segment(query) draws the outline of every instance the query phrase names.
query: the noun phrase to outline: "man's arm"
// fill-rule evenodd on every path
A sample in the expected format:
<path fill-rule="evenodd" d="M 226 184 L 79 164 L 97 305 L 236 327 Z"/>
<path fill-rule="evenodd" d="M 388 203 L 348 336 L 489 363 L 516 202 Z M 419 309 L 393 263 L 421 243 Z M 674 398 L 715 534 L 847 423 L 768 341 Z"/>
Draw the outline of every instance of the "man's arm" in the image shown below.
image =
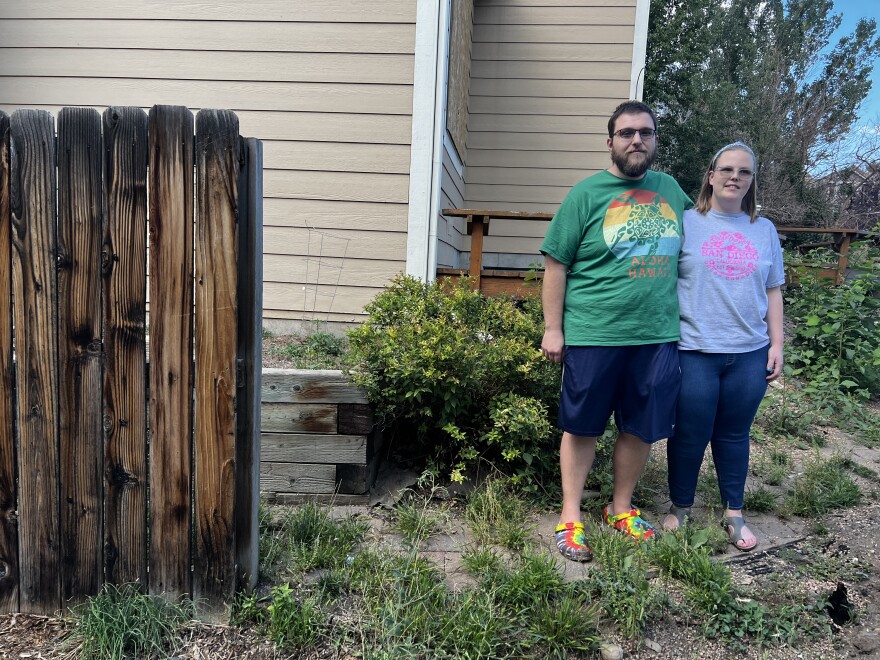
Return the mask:
<path fill-rule="evenodd" d="M 768 369 L 767 381 L 773 381 L 781 375 L 783 362 L 783 299 L 780 287 L 775 287 L 767 290 L 768 300 L 767 322 L 770 341 L 770 346 L 768 352 L 767 371 Z"/>
<path fill-rule="evenodd" d="M 563 314 L 567 275 L 567 266 L 549 256 L 545 255 L 545 269 L 542 287 L 542 296 L 545 325 L 545 331 L 542 342 L 542 354 L 552 362 L 557 363 L 562 361 L 564 344 L 563 321 Z"/>

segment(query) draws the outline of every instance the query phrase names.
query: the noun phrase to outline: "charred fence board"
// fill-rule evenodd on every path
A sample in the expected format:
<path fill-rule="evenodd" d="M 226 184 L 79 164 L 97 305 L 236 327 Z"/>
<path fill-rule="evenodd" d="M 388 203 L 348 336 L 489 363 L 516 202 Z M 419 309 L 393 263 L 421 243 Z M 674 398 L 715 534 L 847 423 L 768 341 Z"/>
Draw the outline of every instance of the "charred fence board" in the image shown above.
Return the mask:
<path fill-rule="evenodd" d="M 146 114 L 138 108 L 110 107 L 103 114 L 105 158 L 106 221 L 103 245 L 104 327 L 105 362 L 104 377 L 105 580 L 119 584 L 134 582 L 146 585 L 146 504 L 147 488 L 146 441 L 146 281 L 147 177 L 148 138 Z"/>
<path fill-rule="evenodd" d="M 101 250 L 103 211 L 101 120 L 96 110 L 83 108 L 63 108 L 58 115 L 58 186 L 57 267 L 59 342 L 59 410 L 62 600 L 66 606 L 98 592 L 103 581 L 102 443 L 95 440 L 102 438 L 102 385 Z"/>
<path fill-rule="evenodd" d="M 18 539 L 16 513 L 16 451 L 14 429 L 14 402 L 15 381 L 12 336 L 12 263 L 10 200 L 9 194 L 10 168 L 9 116 L 0 111 L 0 387 L 2 391 L 0 398 L 0 613 L 18 610 Z"/>
<path fill-rule="evenodd" d="M 16 402 L 19 449 L 17 457 L 20 465 L 18 501 L 19 523 L 19 556 L 26 559 L 20 566 L 20 611 L 27 613 L 50 613 L 60 607 L 60 562 L 58 408 L 56 249 L 56 192 L 54 119 L 47 111 L 19 110 L 11 116 L 11 207 L 12 211 L 14 324 L 16 340 Z"/>
<path fill-rule="evenodd" d="M 200 602 L 223 605 L 222 597 L 235 583 L 235 568 L 233 523 L 235 494 L 235 418 L 237 331 L 237 284 L 236 247 L 238 190 L 240 158 L 237 117 L 229 111 L 201 110 L 197 116 L 196 155 L 197 205 L 195 247 L 195 409 L 194 486 L 195 534 L 193 595 Z"/>
<path fill-rule="evenodd" d="M 150 550 L 151 558 L 149 588 L 152 593 L 173 595 L 192 594 L 190 566 L 191 558 L 190 526 L 191 522 L 192 399 L 193 195 L 193 116 L 185 107 L 155 106 L 150 111 L 149 207 L 150 335 L 162 339 L 151 342 L 149 379 L 150 459 Z"/>

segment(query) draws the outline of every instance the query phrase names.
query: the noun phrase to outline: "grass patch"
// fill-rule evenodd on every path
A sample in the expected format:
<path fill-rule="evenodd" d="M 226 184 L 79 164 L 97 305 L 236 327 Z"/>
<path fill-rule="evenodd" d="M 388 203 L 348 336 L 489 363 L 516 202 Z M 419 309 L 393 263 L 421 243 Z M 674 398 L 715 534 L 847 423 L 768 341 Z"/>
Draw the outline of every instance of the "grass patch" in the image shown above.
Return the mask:
<path fill-rule="evenodd" d="M 302 335 L 290 335 L 277 337 L 264 333 L 263 353 L 267 359 L 289 363 L 290 368 L 307 369 L 341 369 L 349 365 L 348 356 L 348 340 L 344 337 L 339 337 L 327 331 L 317 330 L 313 333 Z"/>
<path fill-rule="evenodd" d="M 464 514 L 465 521 L 477 543 L 501 546 L 517 552 L 524 548 L 530 536 L 531 527 L 528 523 L 528 507 L 524 500 L 507 481 L 501 478 L 490 478 L 471 493 L 466 502 Z"/>
<path fill-rule="evenodd" d="M 766 513 L 774 510 L 776 506 L 779 496 L 777 493 L 763 486 L 759 486 L 749 490 L 744 494 L 743 507 L 747 510 L 760 513 Z"/>
<path fill-rule="evenodd" d="M 144 594 L 132 585 L 117 586 L 106 584 L 99 593 L 72 609 L 72 615 L 75 625 L 70 640 L 77 657 L 113 660 L 132 657 L 164 657 L 171 648 L 181 626 L 190 620 L 195 612 L 190 601 L 174 603 L 161 596 Z"/>
<path fill-rule="evenodd" d="M 832 510 L 857 505 L 861 499 L 861 490 L 846 471 L 845 460 L 839 457 L 824 459 L 818 455 L 805 464 L 804 471 L 793 480 L 792 489 L 784 503 L 786 510 L 796 515 L 810 517 L 822 515 Z"/>

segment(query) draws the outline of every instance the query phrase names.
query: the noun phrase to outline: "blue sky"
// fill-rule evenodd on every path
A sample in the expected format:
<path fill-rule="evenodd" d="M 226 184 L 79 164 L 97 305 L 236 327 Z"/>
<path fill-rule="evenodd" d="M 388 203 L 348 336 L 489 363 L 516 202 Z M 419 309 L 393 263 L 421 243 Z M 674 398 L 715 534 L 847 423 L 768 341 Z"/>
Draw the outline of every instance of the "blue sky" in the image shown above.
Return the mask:
<path fill-rule="evenodd" d="M 841 37 L 852 32 L 860 18 L 874 18 L 880 28 L 880 3 L 876 0 L 834 0 L 834 14 L 842 14 L 842 21 L 840 29 L 832 37 L 832 45 Z M 872 78 L 872 88 L 862 105 L 860 113 L 861 119 L 860 124 L 867 125 L 880 125 L 880 63 L 875 62 Z"/>

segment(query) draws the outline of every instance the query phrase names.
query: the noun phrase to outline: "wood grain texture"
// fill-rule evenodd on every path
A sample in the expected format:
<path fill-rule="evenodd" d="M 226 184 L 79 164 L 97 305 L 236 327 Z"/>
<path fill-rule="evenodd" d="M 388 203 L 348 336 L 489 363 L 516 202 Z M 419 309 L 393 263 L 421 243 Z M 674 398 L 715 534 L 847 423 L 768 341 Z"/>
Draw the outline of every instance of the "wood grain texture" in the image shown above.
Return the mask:
<path fill-rule="evenodd" d="M 147 584 L 146 559 L 147 442 L 146 393 L 146 251 L 148 139 L 146 114 L 137 107 L 110 107 L 103 114 L 106 175 L 106 218 L 103 252 L 105 351 L 104 389 L 105 485 L 105 577 L 108 582 L 119 584 L 134 582 Z"/>
<path fill-rule="evenodd" d="M 321 434 L 298 434 L 262 433 L 260 442 L 261 460 L 267 462 L 312 463 L 331 464 L 344 463 L 367 464 L 367 439 L 365 435 Z"/>
<path fill-rule="evenodd" d="M 12 243 L 9 187 L 10 183 L 10 124 L 8 115 L 0 112 L 0 388 L 4 394 L 0 398 L 0 614 L 19 611 L 18 590 L 19 571 L 18 558 L 18 538 L 16 468 L 16 454 L 14 405 L 15 397 L 15 375 L 13 358 L 12 295 Z"/>
<path fill-rule="evenodd" d="M 323 494 L 336 492 L 336 466 L 314 463 L 280 463 L 263 461 L 260 465 L 260 477 L 261 489 L 269 491 L 280 492 Z"/>
<path fill-rule="evenodd" d="M 96 594 L 103 583 L 103 498 L 102 477 L 103 447 L 102 414 L 103 366 L 101 285 L 101 260 L 103 221 L 102 145 L 101 118 L 95 110 L 80 108 L 65 108 L 58 115 L 58 191 L 57 264 L 58 305 L 59 409 L 62 599 L 66 606 L 81 602 L 86 596 Z"/>
<path fill-rule="evenodd" d="M 308 433 L 331 434 L 337 432 L 337 406 L 333 404 L 300 404 L 266 403 L 261 406 L 261 428 L 263 432 L 300 433 Z"/>
<path fill-rule="evenodd" d="M 12 213 L 14 325 L 16 329 L 16 404 L 19 439 L 18 463 L 28 467 L 19 473 L 19 552 L 27 560 L 20 566 L 20 611 L 27 613 L 47 613 L 61 607 L 60 592 L 61 579 L 59 526 L 58 367 L 56 253 L 56 214 L 55 135 L 53 117 L 44 111 L 23 110 L 14 112 L 11 119 L 12 188 L 10 199 Z"/>
<path fill-rule="evenodd" d="M 242 161 L 239 184 L 238 271 L 238 349 L 239 371 L 237 382 L 236 413 L 236 488 L 234 509 L 236 577 L 239 589 L 249 592 L 256 587 L 259 563 L 259 512 L 260 414 L 262 326 L 263 236 L 263 192 L 262 185 L 263 157 L 262 142 L 254 138 L 241 138 L 240 143 Z"/>
<path fill-rule="evenodd" d="M 261 401 L 269 403 L 342 403 L 366 404 L 367 400 L 364 391 L 352 383 L 350 378 L 338 370 L 304 370 L 282 369 L 264 369 L 262 376 Z"/>
<path fill-rule="evenodd" d="M 240 152 L 237 117 L 229 111 L 201 110 L 196 117 L 196 180 L 197 210 L 195 224 L 195 408 L 194 465 L 194 571 L 193 594 L 203 611 L 220 612 L 233 596 L 235 584 L 233 509 L 235 498 L 235 447 L 236 429 L 235 410 L 237 359 L 237 218 Z"/>
<path fill-rule="evenodd" d="M 193 354 L 192 306 L 193 302 L 193 116 L 185 107 L 153 106 L 149 116 L 149 181 L 150 355 L 149 390 L 151 526 L 149 562 L 150 568 L 149 587 L 150 593 L 165 593 L 173 597 L 191 593 L 190 495 L 193 416 L 192 406 Z"/>

